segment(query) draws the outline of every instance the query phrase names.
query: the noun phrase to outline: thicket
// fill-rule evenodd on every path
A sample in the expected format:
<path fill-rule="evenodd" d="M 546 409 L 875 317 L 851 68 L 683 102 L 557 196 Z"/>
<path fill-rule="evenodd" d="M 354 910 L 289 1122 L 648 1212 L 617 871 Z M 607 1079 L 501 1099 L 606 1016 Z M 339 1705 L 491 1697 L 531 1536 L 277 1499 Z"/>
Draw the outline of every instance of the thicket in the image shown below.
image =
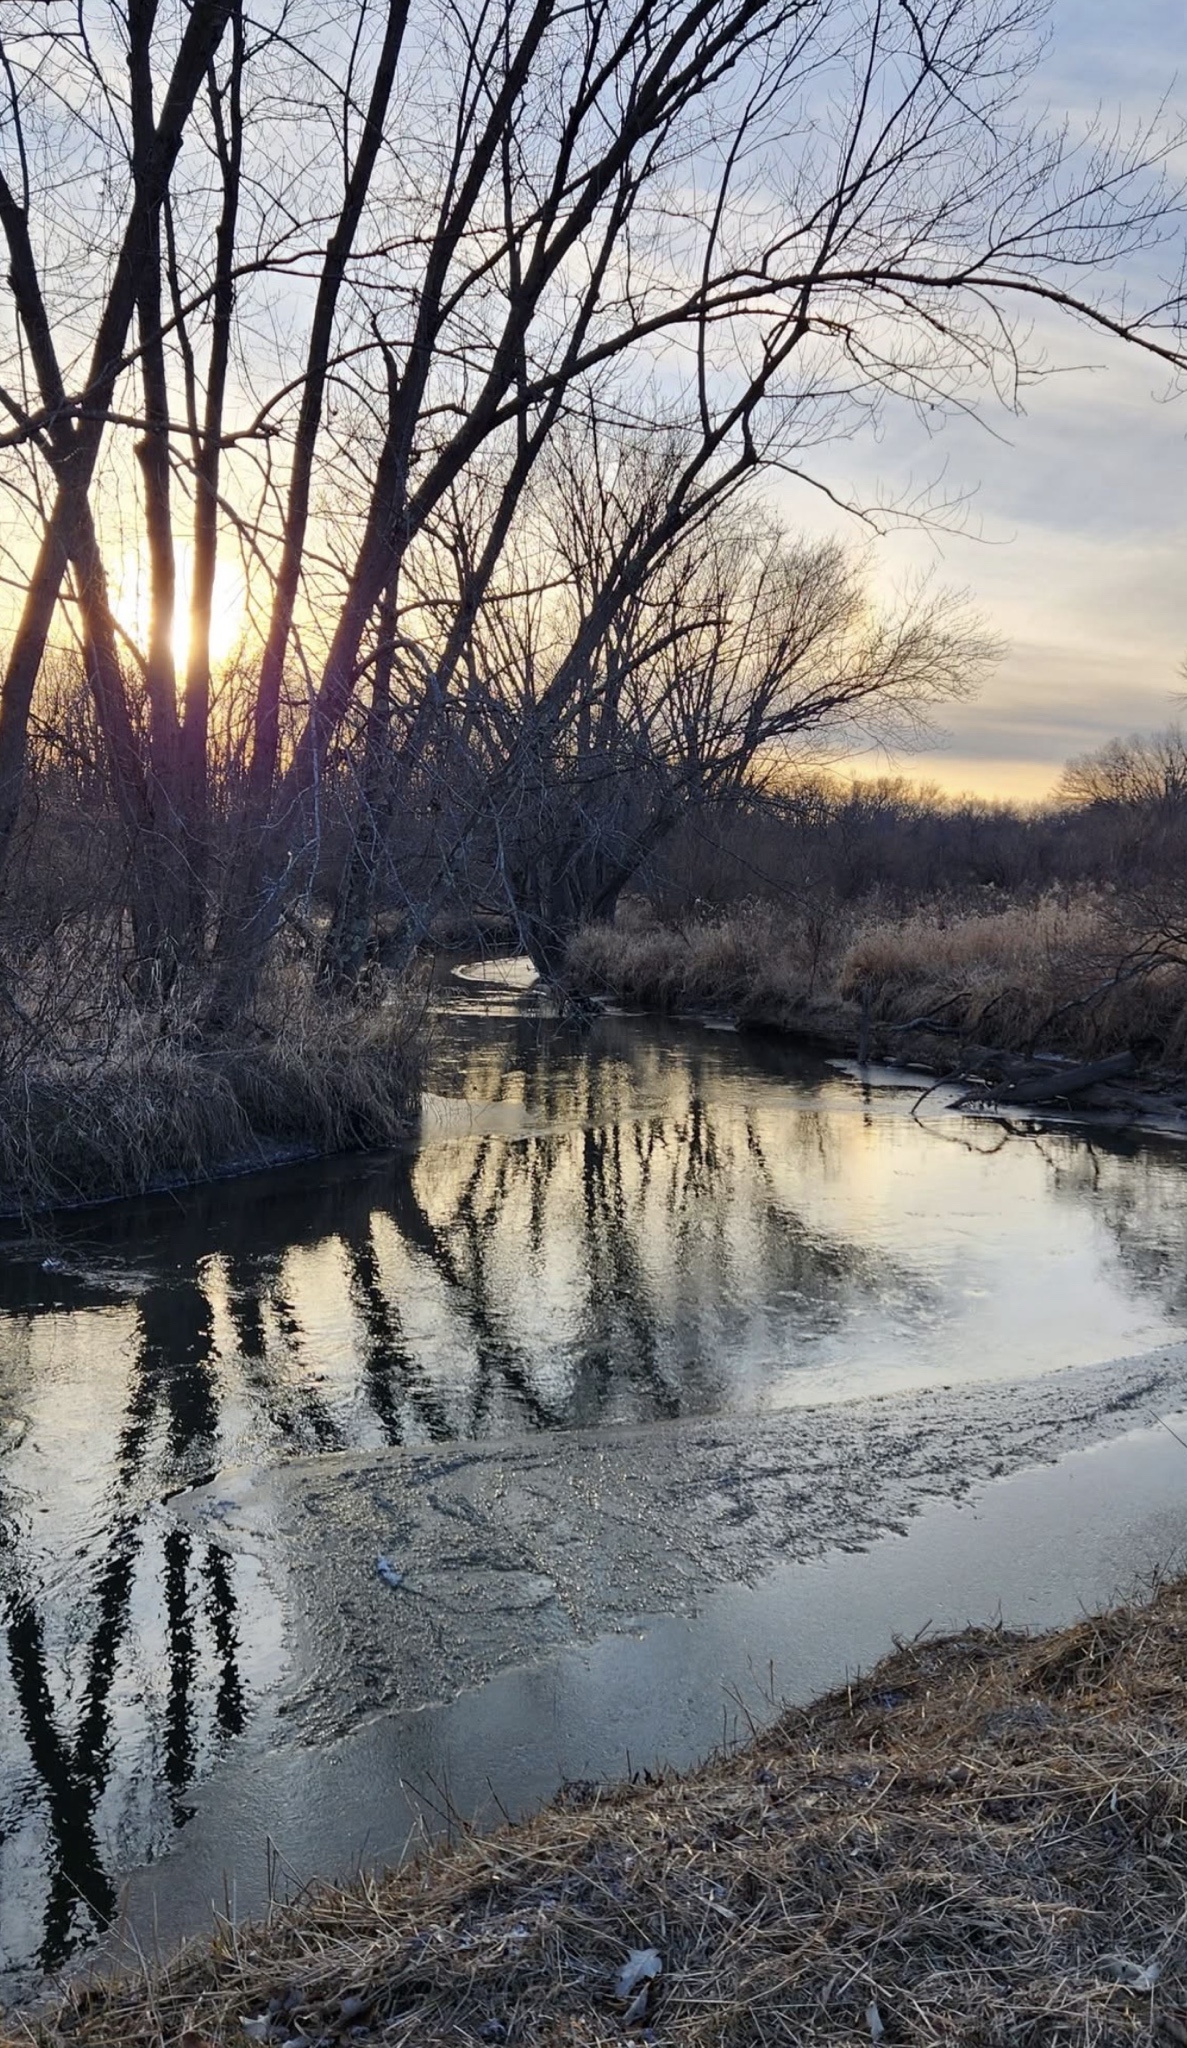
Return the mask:
<path fill-rule="evenodd" d="M 799 788 L 687 816 L 612 924 L 591 924 L 572 942 L 568 970 L 573 988 L 667 1009 L 718 1008 L 741 1017 L 849 1038 L 881 1025 L 883 1051 L 910 1029 L 977 1046 L 1089 1056 L 1121 1049 L 1181 1067 L 1187 1057 L 1187 737 L 1175 726 L 1164 733 L 1120 739 L 1069 765 L 1049 805 L 1030 807 L 947 798 L 894 777 L 847 785 L 809 776 Z"/>
<path fill-rule="evenodd" d="M 385 977 L 360 1000 L 330 999 L 319 982 L 316 944 L 299 906 L 293 906 L 255 986 L 252 1005 L 231 1031 L 211 1032 L 204 1013 L 208 979 L 160 957 L 145 965 L 129 910 L 131 886 L 126 838 L 102 768 L 102 740 L 83 662 L 65 655 L 47 665 L 36 703 L 25 796 L 0 903 L 0 1208 L 31 1210 L 134 1193 L 310 1155 L 389 1144 L 406 1135 L 416 1118 L 423 998 L 417 976 Z M 229 666 L 214 696 L 224 738 L 211 793 L 212 840 L 231 861 L 243 805 L 243 678 Z"/>

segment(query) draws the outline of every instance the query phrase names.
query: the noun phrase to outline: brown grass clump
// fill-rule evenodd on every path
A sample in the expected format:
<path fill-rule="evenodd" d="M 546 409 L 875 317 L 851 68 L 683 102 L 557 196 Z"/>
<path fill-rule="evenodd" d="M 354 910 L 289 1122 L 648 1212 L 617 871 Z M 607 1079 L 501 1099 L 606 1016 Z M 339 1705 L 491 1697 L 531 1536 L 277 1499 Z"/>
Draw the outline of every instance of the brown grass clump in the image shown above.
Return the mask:
<path fill-rule="evenodd" d="M 1054 894 L 988 914 L 947 918 L 919 913 L 897 924 L 867 929 L 848 947 L 838 966 L 837 991 L 852 1000 L 867 1000 L 874 1020 L 899 1025 L 917 1017 L 940 1017 L 946 1028 L 981 1043 L 1022 1051 L 1041 1046 L 1084 1057 L 1135 1045 L 1180 1063 L 1187 1052 L 1187 973 L 1175 963 L 1155 964 L 1136 944 L 1138 936 L 1114 899 L 1089 893 L 1067 898 Z"/>
<path fill-rule="evenodd" d="M 411 1127 L 419 1069 L 418 1007 L 405 996 L 369 1007 L 323 1001 L 308 985 L 309 978 L 289 969 L 266 990 L 258 1017 L 236 1038 L 204 1042 L 183 1010 L 166 1019 L 124 1004 L 88 1042 L 60 1039 L 45 1046 L 9 1041 L 0 1060 L 0 1209 L 40 1210 L 201 1180 L 221 1171 L 249 1168 L 295 1152 L 330 1153 L 392 1143 Z"/>
<path fill-rule="evenodd" d="M 567 953 L 566 977 L 575 990 L 608 993 L 623 1003 L 672 1012 L 725 1010 L 745 1021 L 781 1023 L 789 1028 L 826 1029 L 838 1022 L 835 982 L 835 921 L 831 936 L 809 920 L 759 904 L 748 904 L 719 918 L 679 927 L 650 923 L 587 926 L 576 934 Z"/>
<path fill-rule="evenodd" d="M 238 2048 L 250 2039 L 292 2043 L 523 2044 L 523 2048 L 583 2048 L 630 2038 L 700 2048 L 828 2042 L 1100 2047 L 1187 2041 L 1187 1581 L 1162 1589 L 1152 1602 L 1036 1640 L 985 1630 L 903 1648 L 863 1682 L 785 1718 L 746 1748 L 685 1778 L 598 1794 L 581 1787 L 527 1824 L 427 1855 L 420 1864 L 347 1890 L 316 1888 L 254 1930 L 227 1927 L 148 1977 L 79 1992 L 25 2037 L 47 2048 Z M 619 1994 L 615 1976 L 631 1951 L 652 1949 L 663 1967 L 650 1986 Z"/>
<path fill-rule="evenodd" d="M 1057 1012 L 1068 1001 L 1087 994 L 1107 977 L 1107 955 L 1117 947 L 1109 925 L 1107 907 L 1092 896 L 1067 901 L 1048 896 L 1026 905 L 1011 905 L 994 913 L 948 918 L 916 914 L 898 923 L 864 930 L 848 948 L 839 964 L 838 987 L 854 1000 L 868 995 L 875 1018 L 892 1023 L 935 1014 L 984 1042 L 1022 1049 L 1039 1033 L 1059 1038 Z M 1086 1029 L 1096 1033 L 1100 1020 L 1091 1004 L 1087 1018 L 1067 1011 L 1069 1027 L 1079 1043 Z"/>
<path fill-rule="evenodd" d="M 1047 978 L 1065 973 L 1073 961 L 1098 958 L 1105 943 L 1107 907 L 1094 896 L 1066 899 L 1048 895 L 1028 904 L 1013 904 L 988 914 L 949 916 L 917 913 L 901 921 L 864 930 L 843 956 L 839 973 L 846 982 L 867 976 L 886 986 L 899 977 L 918 987 L 929 979 L 1030 979 L 1039 967 Z"/>
<path fill-rule="evenodd" d="M 271 1027 L 256 1037 L 218 1049 L 219 1071 L 232 1087 L 246 1121 L 255 1135 L 280 1142 L 305 1142 L 321 1153 L 388 1145 L 409 1130 L 419 1079 L 423 1001 L 410 990 L 389 990 L 385 999 L 359 1005 L 347 999 L 329 1000 L 311 990 L 307 976 L 290 971 L 265 992 L 264 1015 Z"/>

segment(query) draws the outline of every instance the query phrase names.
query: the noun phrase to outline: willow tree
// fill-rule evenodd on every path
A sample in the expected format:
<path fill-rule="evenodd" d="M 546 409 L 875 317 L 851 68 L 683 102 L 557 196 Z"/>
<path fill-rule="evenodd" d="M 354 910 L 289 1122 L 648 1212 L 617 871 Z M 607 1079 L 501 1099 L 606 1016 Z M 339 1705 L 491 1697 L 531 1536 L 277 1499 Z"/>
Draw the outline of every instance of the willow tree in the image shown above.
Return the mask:
<path fill-rule="evenodd" d="M 356 0 L 328 15 L 311 1 L 15 0 L 4 18 L 1 217 L 11 270 L 0 400 L 8 415 L 8 580 L 19 592 L 0 695 L 0 863 L 18 835 L 33 693 L 54 636 L 74 632 L 84 652 L 132 877 L 131 906 L 146 989 L 167 985 L 176 965 L 213 964 L 212 1021 L 242 1009 L 291 892 L 307 886 L 322 844 L 325 780 L 391 686 L 386 644 L 418 617 L 405 594 L 446 507 L 482 474 L 451 615 L 435 614 L 413 667 L 412 734 L 451 715 L 470 647 L 535 471 L 579 395 L 629 436 L 663 421 L 686 451 L 681 516 L 771 466 L 830 490 L 818 451 L 897 404 L 935 413 L 1017 393 L 1030 311 L 1043 304 L 1179 365 L 1174 295 L 1135 287 L 1176 228 L 1178 202 L 1158 168 L 1174 138 L 1104 139 L 1035 117 L 1029 83 L 1042 12 L 1031 0 L 929 0 L 911 7 L 872 0 L 459 0 Z M 231 812 L 215 816 L 212 629 L 220 569 L 235 561 L 251 685 L 249 761 Z M 112 594 L 131 562 L 144 587 L 143 618 Z M 182 567 L 190 583 L 188 642 L 180 647 Z"/>

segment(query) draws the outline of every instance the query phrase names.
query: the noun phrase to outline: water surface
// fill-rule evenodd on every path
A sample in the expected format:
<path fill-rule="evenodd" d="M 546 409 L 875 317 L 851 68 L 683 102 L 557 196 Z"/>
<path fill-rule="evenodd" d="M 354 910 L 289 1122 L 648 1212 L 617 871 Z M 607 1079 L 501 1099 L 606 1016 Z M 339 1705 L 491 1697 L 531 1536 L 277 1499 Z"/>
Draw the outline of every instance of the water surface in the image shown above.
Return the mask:
<path fill-rule="evenodd" d="M 60 1220 L 34 1242 L 11 1240 L 0 1273 L 0 1969 L 55 1968 L 86 1944 L 113 1908 L 119 1873 L 163 1849 L 190 1820 L 195 1790 L 271 1698 L 284 1655 L 283 1618 L 254 1558 L 177 1516 L 170 1497 L 215 1474 L 341 1452 L 765 1412 L 869 1393 L 1019 1376 L 1131 1354 L 1179 1338 L 1187 1320 L 1187 1179 L 1174 1146 L 1058 1131 L 1016 1135 L 951 1114 L 937 1096 L 914 1118 L 915 1087 L 870 1087 L 785 1044 L 686 1025 L 610 1016 L 583 1030 L 500 997 L 485 1005 L 472 994 L 438 1015 L 422 1136 L 399 1153 L 306 1167 Z"/>

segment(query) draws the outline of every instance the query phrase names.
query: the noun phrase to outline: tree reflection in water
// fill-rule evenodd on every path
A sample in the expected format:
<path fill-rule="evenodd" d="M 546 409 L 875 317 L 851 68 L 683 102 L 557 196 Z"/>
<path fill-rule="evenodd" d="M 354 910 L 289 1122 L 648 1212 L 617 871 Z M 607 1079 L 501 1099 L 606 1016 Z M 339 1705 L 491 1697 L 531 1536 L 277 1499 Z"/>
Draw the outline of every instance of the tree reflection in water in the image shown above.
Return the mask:
<path fill-rule="evenodd" d="M 195 1560 L 192 1538 L 179 1528 L 150 1532 L 150 1510 L 170 1491 L 212 1463 L 218 1431 L 218 1396 L 209 1299 L 193 1278 L 172 1275 L 164 1284 L 145 1286 L 136 1304 L 123 1420 L 111 1450 L 102 1525 L 61 1577 L 47 1575 L 46 1564 L 60 1566 L 68 1545 L 42 1539 L 40 1569 L 4 1494 L 6 1637 L 14 1701 L 33 1773 L 32 1791 L 43 1817 L 46 1883 L 36 1961 L 52 1969 L 113 1912 L 116 1893 L 99 1837 L 98 1810 L 110 1784 L 145 1761 L 128 1755 L 112 1700 L 132 1629 L 137 1577 L 156 1565 L 162 1596 L 153 1655 L 168 1671 L 167 1703 L 154 1761 L 176 1823 L 190 1815 L 183 1795 L 192 1780 L 197 1754 L 198 1633 L 204 1623 L 211 1642 L 212 1718 L 221 1739 L 241 1731 L 245 1718 L 230 1563 L 208 1543 Z M 53 1475 L 48 1475 L 42 1509 L 53 1519 Z M 82 1649 L 82 1687 L 72 1683 L 76 1645 Z M 51 1609 L 56 1658 L 47 1649 L 46 1607 Z M 4 1812 L 7 1834 L 25 1818 Z"/>
<path fill-rule="evenodd" d="M 918 1202 L 928 1139 L 902 1115 L 878 1115 L 824 1067 L 780 1048 L 608 1021 L 583 1040 L 508 1018 L 458 1022 L 440 1048 L 443 1090 L 485 1106 L 475 1132 L 445 1126 L 403 1155 L 310 1167 L 66 1222 L 49 1258 L 14 1245 L 0 1284 L 0 1580 L 8 1659 L 0 1690 L 8 1734 L 0 1766 L 0 1862 L 7 1964 L 56 1966 L 113 1914 L 117 1869 L 149 1853 L 189 1816 L 192 1785 L 245 1724 L 277 1654 L 277 1617 L 241 1561 L 173 1523 L 167 1496 L 233 1463 L 265 1464 L 344 1448 L 547 1430 L 755 1406 L 821 1348 L 855 1328 L 915 1333 L 953 1310 L 901 1222 L 904 1186 Z M 1133 1281 L 1183 1309 L 1182 1177 L 1176 1169 L 1112 1155 L 1103 1166 L 1078 1140 L 1059 1139 L 1045 1161 L 1011 1145 L 1007 1154 L 1112 1230 Z M 994 1161 L 998 1197 L 1010 1202 L 1009 1173 Z"/>

